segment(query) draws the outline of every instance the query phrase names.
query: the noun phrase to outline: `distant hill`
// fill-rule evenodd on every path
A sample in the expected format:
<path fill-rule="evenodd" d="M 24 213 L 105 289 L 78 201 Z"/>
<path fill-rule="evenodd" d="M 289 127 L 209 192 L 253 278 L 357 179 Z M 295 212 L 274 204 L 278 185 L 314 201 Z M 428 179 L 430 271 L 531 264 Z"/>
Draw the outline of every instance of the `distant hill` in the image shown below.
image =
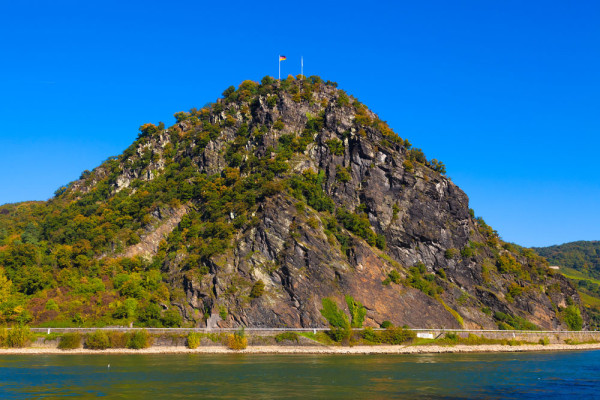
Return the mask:
<path fill-rule="evenodd" d="M 579 293 L 566 278 L 549 270 L 547 262 L 533 251 L 502 242 L 496 231 L 470 210 L 468 196 L 445 175 L 445 166 L 399 136 L 371 110 L 331 82 L 318 78 L 290 77 L 280 81 L 267 76 L 260 82 L 247 81 L 224 90 L 223 97 L 203 108 L 175 113 L 176 123 L 168 128 L 164 123 L 142 125 L 137 140 L 120 155 L 110 159 L 59 190 L 51 200 L 0 206 L 0 324 L 93 325 L 264 327 L 327 327 L 321 311 L 335 303 L 353 315 L 352 324 L 376 327 L 385 322 L 413 327 L 532 329 L 562 329 L 587 327 L 587 314 L 581 314 Z"/>
<path fill-rule="evenodd" d="M 577 241 L 558 245 L 546 247 L 533 248 L 537 253 L 547 259 L 551 265 L 556 265 L 573 269 L 595 278 L 600 278 L 600 241 Z"/>
<path fill-rule="evenodd" d="M 553 246 L 538 248 L 534 248 L 539 255 L 546 257 L 550 264 L 560 266 L 560 272 L 572 281 L 580 293 L 581 298 L 590 318 L 590 329 L 600 329 L 600 241 L 577 241 Z"/>

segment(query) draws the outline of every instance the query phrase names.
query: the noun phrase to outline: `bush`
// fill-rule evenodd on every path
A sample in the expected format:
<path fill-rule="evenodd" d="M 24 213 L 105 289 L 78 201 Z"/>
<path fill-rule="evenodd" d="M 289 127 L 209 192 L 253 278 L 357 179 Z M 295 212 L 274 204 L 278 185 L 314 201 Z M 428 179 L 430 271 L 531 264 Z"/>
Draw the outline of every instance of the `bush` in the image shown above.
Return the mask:
<path fill-rule="evenodd" d="M 539 344 L 546 346 L 547 345 L 550 343 L 549 339 L 546 335 L 545 337 L 540 339 L 539 342 Z"/>
<path fill-rule="evenodd" d="M 293 341 L 298 342 L 298 336 L 299 335 L 294 332 L 285 332 L 275 336 L 275 340 L 279 343 L 285 340 Z"/>
<path fill-rule="evenodd" d="M 85 347 L 89 349 L 102 350 L 106 349 L 110 347 L 110 341 L 107 333 L 101 330 L 97 330 L 92 333 L 87 334 L 85 338 Z"/>
<path fill-rule="evenodd" d="M 21 348 L 25 347 L 29 345 L 31 341 L 31 334 L 28 326 L 15 326 L 10 329 L 5 331 L 0 337 L 1 341 L 0 346 L 14 348 Z"/>
<path fill-rule="evenodd" d="M 326 319 L 331 327 L 335 328 L 339 328 L 346 329 L 350 327 L 350 323 L 347 316 L 345 315 L 343 311 L 338 308 L 336 304 L 332 299 L 328 298 L 323 298 L 322 303 L 323 309 L 320 310 L 320 312 Z"/>
<path fill-rule="evenodd" d="M 178 311 L 174 309 L 171 309 L 166 311 L 160 319 L 164 327 L 178 327 L 181 325 L 182 319 L 181 315 Z"/>
<path fill-rule="evenodd" d="M 391 344 L 401 344 L 405 342 L 413 340 L 416 336 L 416 333 L 408 329 L 400 328 L 396 328 L 390 327 L 384 331 L 380 332 L 381 340 L 382 338 L 382 343 Z"/>
<path fill-rule="evenodd" d="M 463 259 L 465 259 L 473 257 L 473 253 L 474 255 L 472 248 L 468 246 L 466 246 L 462 249 L 461 249 L 460 253 Z"/>
<path fill-rule="evenodd" d="M 226 344 L 229 349 L 236 350 L 244 350 L 247 346 L 247 339 L 245 336 L 245 332 L 243 326 L 241 329 L 233 334 L 229 334 L 226 339 Z"/>
<path fill-rule="evenodd" d="M 582 329 L 583 321 L 580 310 L 576 305 L 570 305 L 564 310 L 563 315 L 565 323 L 568 325 L 569 329 L 574 331 L 578 331 Z"/>
<path fill-rule="evenodd" d="M 107 334 L 111 348 L 126 348 L 127 346 L 128 337 L 124 332 L 116 331 L 108 331 Z"/>
<path fill-rule="evenodd" d="M 351 175 L 349 169 L 339 165 L 337 165 L 336 168 L 336 179 L 342 183 L 346 183 L 350 181 L 351 179 Z"/>
<path fill-rule="evenodd" d="M 149 334 L 146 330 L 142 329 L 143 330 L 138 330 L 129 335 L 126 347 L 130 349 L 141 349 L 150 347 L 151 343 L 151 339 Z"/>
<path fill-rule="evenodd" d="M 81 334 L 77 332 L 71 333 L 66 333 L 62 335 L 58 345 L 58 348 L 62 350 L 72 349 L 76 349 L 81 347 L 81 342 L 82 338 Z"/>
<path fill-rule="evenodd" d="M 451 259 L 455 258 L 458 254 L 458 250 L 455 248 L 448 248 L 445 252 L 444 256 L 445 256 L 446 259 Z"/>
<path fill-rule="evenodd" d="M 343 155 L 345 150 L 345 147 L 342 141 L 336 138 L 326 141 L 327 146 L 328 146 L 332 154 L 339 156 Z"/>
<path fill-rule="evenodd" d="M 452 333 L 446 333 L 445 335 L 445 339 L 452 342 L 458 342 L 460 338 L 459 337 L 456 333 Z"/>
<path fill-rule="evenodd" d="M 394 326 L 393 325 L 390 320 L 384 320 L 380 325 L 380 327 L 386 329 Z"/>
<path fill-rule="evenodd" d="M 358 328 L 362 327 L 366 314 L 366 308 L 358 301 L 354 300 L 352 296 L 346 295 L 345 298 L 349 311 L 351 318 L 351 327 Z"/>
<path fill-rule="evenodd" d="M 409 329 L 397 327 L 398 328 L 390 326 L 383 331 L 375 331 L 371 328 L 366 328 L 362 334 L 364 339 L 371 342 L 375 343 L 390 344 L 395 345 L 404 343 L 412 340 L 416 337 L 416 333 Z"/>
<path fill-rule="evenodd" d="M 190 332 L 187 337 L 187 347 L 191 349 L 195 349 L 198 348 L 201 342 L 201 334 L 196 332 Z"/>
<path fill-rule="evenodd" d="M 251 290 L 250 295 L 251 298 L 256 298 L 261 297 L 264 293 L 265 283 L 261 280 L 257 280 L 259 281 L 255 282 Z"/>

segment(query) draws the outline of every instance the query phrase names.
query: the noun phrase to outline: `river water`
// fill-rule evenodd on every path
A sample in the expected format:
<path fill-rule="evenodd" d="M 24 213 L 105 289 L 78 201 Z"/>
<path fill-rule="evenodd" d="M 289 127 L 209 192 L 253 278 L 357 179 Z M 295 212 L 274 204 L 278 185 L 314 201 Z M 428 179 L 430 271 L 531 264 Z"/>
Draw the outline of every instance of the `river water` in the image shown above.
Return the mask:
<path fill-rule="evenodd" d="M 453 399 L 471 398 L 480 399 L 508 398 L 535 399 L 600 398 L 600 351 L 573 351 L 545 353 L 500 353 L 413 355 L 254 355 L 165 354 L 113 355 L 100 354 L 82 355 L 0 355 L 0 399 L 46 398 L 92 398 L 99 397 L 131 399 L 246 398 L 309 398 L 376 399 L 398 398 Z"/>

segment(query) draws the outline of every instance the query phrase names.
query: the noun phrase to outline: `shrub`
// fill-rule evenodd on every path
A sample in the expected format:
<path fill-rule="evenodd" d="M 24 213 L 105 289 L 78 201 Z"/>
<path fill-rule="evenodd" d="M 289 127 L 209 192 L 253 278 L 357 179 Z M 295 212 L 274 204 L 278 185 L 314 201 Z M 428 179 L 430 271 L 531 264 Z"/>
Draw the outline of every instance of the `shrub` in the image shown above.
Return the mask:
<path fill-rule="evenodd" d="M 81 334 L 77 332 L 71 333 L 66 333 L 62 335 L 57 348 L 64 350 L 71 349 L 76 349 L 80 347 L 82 338 Z"/>
<path fill-rule="evenodd" d="M 251 298 L 256 298 L 261 297 L 264 293 L 265 283 L 261 280 L 257 280 L 259 281 L 255 282 L 251 290 L 250 295 Z"/>
<path fill-rule="evenodd" d="M 5 333 L 2 345 L 7 347 L 16 348 L 20 348 L 25 347 L 30 344 L 31 340 L 31 334 L 28 326 L 14 326 Z"/>
<path fill-rule="evenodd" d="M 86 335 L 85 340 L 85 347 L 91 349 L 98 350 L 102 350 L 106 349 L 110 347 L 110 342 L 109 337 L 106 332 L 101 330 L 97 330 L 93 332 Z"/>
<path fill-rule="evenodd" d="M 400 344 L 412 340 L 416 337 L 416 333 L 411 330 L 397 327 L 397 328 L 391 327 L 381 332 L 382 343 L 393 344 Z"/>
<path fill-rule="evenodd" d="M 397 327 L 390 326 L 383 331 L 375 331 L 371 328 L 366 328 L 362 334 L 364 339 L 371 342 L 375 343 L 390 344 L 394 345 L 401 344 L 405 342 L 413 340 L 416 336 L 416 333 L 409 329 Z"/>
<path fill-rule="evenodd" d="M 343 167 L 337 164 L 336 169 L 336 179 L 343 183 L 348 183 L 351 179 L 351 175 L 348 168 Z"/>
<path fill-rule="evenodd" d="M 130 334 L 127 341 L 126 347 L 130 349 L 139 349 L 148 348 L 151 344 L 151 339 L 149 334 L 146 330 L 142 329 L 143 330 L 137 330 Z"/>
<path fill-rule="evenodd" d="M 347 295 L 345 298 L 349 311 L 351 318 L 351 327 L 358 328 L 362 327 L 366 314 L 366 308 L 358 301 L 354 300 L 352 296 Z"/>
<path fill-rule="evenodd" d="M 462 258 L 464 259 L 471 258 L 473 255 L 473 250 L 471 247 L 467 246 L 465 246 L 460 252 Z"/>
<path fill-rule="evenodd" d="M 245 331 L 243 327 L 233 334 L 229 334 L 226 339 L 226 344 L 229 349 L 236 350 L 244 350 L 247 346 L 247 339 L 245 336 Z"/>
<path fill-rule="evenodd" d="M 201 334 L 196 332 L 190 332 L 187 337 L 187 347 L 191 349 L 195 349 L 198 348 L 201 342 Z"/>
<path fill-rule="evenodd" d="M 350 324 L 348 318 L 343 311 L 338 308 L 334 301 L 329 298 L 323 298 L 322 303 L 323 309 L 320 310 L 320 312 L 326 319 L 331 327 L 336 328 L 341 328 L 345 329 L 350 327 Z"/>
<path fill-rule="evenodd" d="M 334 138 L 335 139 L 327 140 L 326 143 L 330 150 L 333 155 L 339 156 L 343 155 L 345 150 L 345 147 L 342 141 L 338 139 Z"/>
<path fill-rule="evenodd" d="M 546 346 L 547 345 L 550 343 L 549 339 L 546 335 L 545 337 L 540 339 L 539 342 L 539 344 Z"/>
<path fill-rule="evenodd" d="M 181 315 L 178 311 L 174 309 L 170 309 L 169 311 L 168 309 L 160 319 L 162 323 L 165 327 L 177 327 L 181 325 L 182 319 Z"/>
<path fill-rule="evenodd" d="M 582 329 L 583 321 L 580 310 L 576 305 L 570 305 L 564 310 L 563 314 L 564 322 L 568 325 L 569 329 L 574 331 L 578 331 Z"/>
<path fill-rule="evenodd" d="M 446 250 L 444 255 L 446 259 L 451 259 L 455 258 L 458 254 L 458 250 L 455 248 L 450 248 Z"/>
<path fill-rule="evenodd" d="M 459 336 L 455 333 L 450 332 L 445 334 L 445 339 L 452 342 L 458 342 L 459 340 Z"/>
<path fill-rule="evenodd" d="M 111 348 L 125 348 L 127 347 L 128 335 L 123 332 L 117 331 L 108 331 L 107 334 Z"/>
<path fill-rule="evenodd" d="M 298 336 L 299 335 L 294 332 L 285 332 L 275 336 L 275 340 L 279 343 L 285 340 L 294 341 L 298 342 Z"/>
<path fill-rule="evenodd" d="M 401 282 L 401 276 L 397 270 L 391 270 L 388 274 L 388 276 L 391 281 L 392 282 L 398 284 Z"/>
<path fill-rule="evenodd" d="M 384 320 L 380 325 L 380 327 L 386 329 L 394 326 L 393 325 L 390 320 Z"/>

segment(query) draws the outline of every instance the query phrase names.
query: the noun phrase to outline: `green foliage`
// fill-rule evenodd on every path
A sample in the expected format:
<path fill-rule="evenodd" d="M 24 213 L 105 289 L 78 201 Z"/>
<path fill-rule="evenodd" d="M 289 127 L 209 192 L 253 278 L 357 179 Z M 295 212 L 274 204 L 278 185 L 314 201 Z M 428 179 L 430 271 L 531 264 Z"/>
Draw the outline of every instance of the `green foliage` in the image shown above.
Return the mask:
<path fill-rule="evenodd" d="M 497 320 L 499 329 L 504 330 L 539 330 L 540 328 L 536 325 L 528 321 L 521 317 L 517 316 L 513 316 L 500 312 L 495 312 L 493 317 Z"/>
<path fill-rule="evenodd" d="M 384 320 L 380 325 L 380 327 L 384 329 L 389 329 L 387 328 L 393 327 L 393 324 L 388 320 Z"/>
<path fill-rule="evenodd" d="M 570 330 L 574 331 L 578 331 L 582 329 L 583 323 L 583 319 L 579 307 L 573 304 L 568 306 L 562 313 L 563 318 Z"/>
<path fill-rule="evenodd" d="M 93 332 L 86 334 L 85 339 L 85 347 L 89 349 L 99 350 L 103 350 L 111 347 L 110 339 L 106 332 L 102 330 L 97 330 Z"/>
<path fill-rule="evenodd" d="M 453 248 L 448 248 L 445 252 L 444 257 L 449 260 L 452 259 L 456 258 L 459 253 L 457 249 Z"/>
<path fill-rule="evenodd" d="M 345 298 L 349 311 L 351 319 L 351 328 L 358 328 L 362 327 L 366 314 L 366 308 L 358 301 L 354 300 L 352 296 L 346 295 Z"/>
<path fill-rule="evenodd" d="M 251 299 L 252 298 L 257 298 L 261 297 L 264 293 L 265 283 L 261 280 L 257 280 L 252 287 L 250 294 Z"/>
<path fill-rule="evenodd" d="M 336 217 L 339 223 L 341 223 L 344 228 L 364 239 L 372 246 L 376 246 L 382 249 L 385 248 L 385 238 L 382 236 L 378 237 L 373 231 L 371 227 L 370 222 L 365 213 L 360 215 L 352 213 L 342 208 L 337 208 Z"/>
<path fill-rule="evenodd" d="M 337 101 L 338 106 L 342 107 L 347 106 L 350 104 L 349 98 L 346 93 L 340 90 L 339 93 L 338 97 L 336 101 Z"/>
<path fill-rule="evenodd" d="M 564 244 L 534 249 L 538 254 L 546 258 L 551 265 L 556 265 L 577 270 L 596 278 L 600 280 L 600 241 L 578 241 Z"/>
<path fill-rule="evenodd" d="M 186 341 L 187 347 L 191 349 L 195 349 L 199 347 L 201 343 L 201 339 L 202 337 L 200 333 L 194 332 L 190 332 L 187 337 Z"/>
<path fill-rule="evenodd" d="M 310 170 L 306 170 L 300 175 L 295 175 L 290 178 L 290 182 L 291 194 L 295 197 L 304 201 L 311 207 L 318 211 L 326 211 L 333 212 L 335 207 L 333 201 L 323 192 L 323 185 L 325 177 L 324 173 L 321 171 L 317 174 Z"/>
<path fill-rule="evenodd" d="M 143 330 L 137 330 L 132 333 L 128 334 L 128 337 L 126 347 L 130 349 L 141 349 L 150 347 L 151 343 L 151 338 L 149 334 L 146 330 L 142 329 Z"/>
<path fill-rule="evenodd" d="M 343 143 L 341 140 L 334 138 L 335 139 L 327 140 L 326 143 L 330 150 L 333 155 L 339 156 L 343 155 L 345 151 L 345 148 Z"/>
<path fill-rule="evenodd" d="M 292 341 L 297 343 L 299 341 L 299 337 L 297 333 L 293 332 L 284 332 L 275 336 L 275 340 L 278 344 L 284 341 Z"/>
<path fill-rule="evenodd" d="M 336 165 L 336 179 L 342 183 L 346 183 L 350 181 L 352 177 L 349 168 L 346 168 L 340 165 Z"/>
<path fill-rule="evenodd" d="M 388 344 L 393 345 L 397 345 L 411 341 L 416 337 L 416 333 L 412 330 L 399 327 L 393 327 L 391 326 L 382 331 L 375 331 L 371 328 L 367 328 L 363 331 L 362 335 L 364 340 L 374 343 Z"/>
<path fill-rule="evenodd" d="M 66 333 L 62 335 L 58 344 L 58 348 L 62 350 L 75 349 L 80 348 L 81 346 L 82 337 L 80 333 L 76 332 L 69 332 L 71 333 Z"/>
<path fill-rule="evenodd" d="M 460 252 L 461 257 L 464 259 L 472 258 L 474 255 L 473 249 L 469 246 L 466 246 L 462 248 Z"/>
<path fill-rule="evenodd" d="M 421 291 L 429 296 L 433 297 L 443 292 L 443 288 L 436 284 L 435 279 L 435 275 L 427 272 L 426 266 L 421 262 L 419 262 L 409 269 L 409 275 L 406 280 L 406 284 Z"/>
<path fill-rule="evenodd" d="M 335 302 L 329 298 L 322 298 L 322 304 L 323 308 L 319 311 L 328 322 L 331 327 L 335 328 L 346 329 L 350 328 L 350 323 L 347 317 L 343 311 L 339 309 Z"/>
<path fill-rule="evenodd" d="M 18 348 L 22 348 L 28 346 L 32 339 L 32 335 L 28 326 L 21 325 L 17 325 L 9 329 L 3 329 L 0 333 L 0 347 Z"/>
<path fill-rule="evenodd" d="M 228 312 L 226 307 L 222 306 L 220 306 L 219 309 L 219 315 L 222 320 L 226 320 L 228 316 Z"/>
<path fill-rule="evenodd" d="M 161 322 L 164 327 L 172 328 L 180 326 L 182 322 L 182 318 L 181 315 L 178 310 L 174 309 L 170 309 L 166 311 L 165 311 L 160 319 Z"/>

